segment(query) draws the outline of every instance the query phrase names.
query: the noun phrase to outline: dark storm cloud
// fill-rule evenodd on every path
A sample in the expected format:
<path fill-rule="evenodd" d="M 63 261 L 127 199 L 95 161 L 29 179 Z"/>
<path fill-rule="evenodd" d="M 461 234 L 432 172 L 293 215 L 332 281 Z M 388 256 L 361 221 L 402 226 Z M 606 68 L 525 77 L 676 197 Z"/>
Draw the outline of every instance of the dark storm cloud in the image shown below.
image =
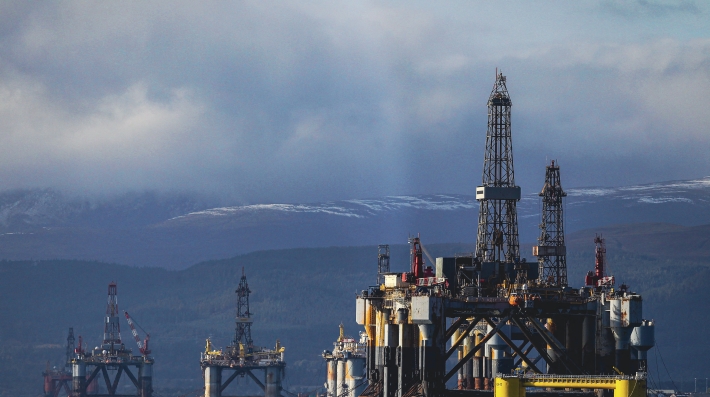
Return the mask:
<path fill-rule="evenodd" d="M 52 186 L 82 194 L 109 194 L 132 189 L 197 190 L 245 201 L 306 201 L 391 194 L 454 192 L 470 193 L 480 178 L 486 124 L 486 102 L 497 66 L 504 70 L 512 97 L 517 180 L 524 188 L 537 189 L 546 157 L 560 160 L 568 185 L 617 184 L 703 176 L 710 173 L 707 105 L 710 88 L 710 42 L 700 22 L 691 20 L 681 29 L 672 17 L 651 16 L 660 29 L 647 28 L 643 15 L 624 25 L 605 17 L 594 3 L 515 4 L 503 6 L 464 2 L 433 6 L 428 3 L 330 2 L 131 2 L 17 3 L 0 4 L 0 178 L 5 188 Z"/>

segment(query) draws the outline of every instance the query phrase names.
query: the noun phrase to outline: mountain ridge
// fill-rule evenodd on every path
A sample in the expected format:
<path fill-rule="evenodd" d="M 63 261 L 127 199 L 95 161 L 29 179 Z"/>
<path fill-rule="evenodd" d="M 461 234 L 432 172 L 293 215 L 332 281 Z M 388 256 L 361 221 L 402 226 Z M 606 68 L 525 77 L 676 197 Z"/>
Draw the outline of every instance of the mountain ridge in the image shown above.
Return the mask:
<path fill-rule="evenodd" d="M 219 259 L 258 250 L 337 246 L 356 246 L 405 243 L 407 236 L 421 233 L 424 243 L 470 243 L 475 241 L 479 205 L 473 195 L 453 194 L 405 195 L 299 204 L 260 204 L 225 206 L 197 196 L 149 193 L 131 194 L 110 200 L 91 202 L 67 198 L 56 192 L 46 190 L 0 193 L 0 259 L 22 260 L 31 259 L 76 259 L 180 269 L 202 261 Z M 571 234 L 580 230 L 597 229 L 616 224 L 671 223 L 687 227 L 710 224 L 710 178 L 607 188 L 568 188 L 564 209 L 566 233 Z M 527 193 L 518 203 L 520 242 L 531 244 L 537 240 L 540 209 L 538 193 Z M 706 229 L 700 228 L 695 231 L 699 236 L 687 240 L 703 246 Z M 671 233 L 668 238 L 681 238 Z M 635 249 L 643 249 L 638 241 Z"/>

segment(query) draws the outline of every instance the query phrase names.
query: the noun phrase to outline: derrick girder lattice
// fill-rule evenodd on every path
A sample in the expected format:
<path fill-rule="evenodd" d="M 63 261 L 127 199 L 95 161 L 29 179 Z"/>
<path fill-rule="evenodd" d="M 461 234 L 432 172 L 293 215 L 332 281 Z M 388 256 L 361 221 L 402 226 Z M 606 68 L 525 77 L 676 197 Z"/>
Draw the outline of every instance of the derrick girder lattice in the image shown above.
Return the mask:
<path fill-rule="evenodd" d="M 249 350 L 253 347 L 253 342 L 251 334 L 251 326 L 252 322 L 250 318 L 251 314 L 249 306 L 249 299 L 250 291 L 244 269 L 242 269 L 242 274 L 238 288 L 236 289 L 237 299 L 236 328 L 233 344 L 236 348 L 241 344 Z"/>
<path fill-rule="evenodd" d="M 488 102 L 488 127 L 486 139 L 486 146 L 483 169 L 482 186 L 477 188 L 477 198 L 480 202 L 476 252 L 476 257 L 487 262 L 497 261 L 506 262 L 514 262 L 520 257 L 519 248 L 517 214 L 516 206 L 520 196 L 520 189 L 515 185 L 511 128 L 511 109 L 512 103 L 508 94 L 505 76 L 497 73 L 496 80 Z"/>
<path fill-rule="evenodd" d="M 546 176 L 543 188 L 539 195 L 542 199 L 542 217 L 540 227 L 541 233 L 538 241 L 537 254 L 538 258 L 539 274 L 538 283 L 543 284 L 564 287 L 568 285 L 566 262 L 566 251 L 564 235 L 563 208 L 563 198 L 567 195 L 561 187 L 560 168 L 553 159 L 546 169 Z"/>
<path fill-rule="evenodd" d="M 377 283 L 380 284 L 384 281 L 384 274 L 390 272 L 390 250 L 389 245 L 378 245 L 378 274 Z"/>

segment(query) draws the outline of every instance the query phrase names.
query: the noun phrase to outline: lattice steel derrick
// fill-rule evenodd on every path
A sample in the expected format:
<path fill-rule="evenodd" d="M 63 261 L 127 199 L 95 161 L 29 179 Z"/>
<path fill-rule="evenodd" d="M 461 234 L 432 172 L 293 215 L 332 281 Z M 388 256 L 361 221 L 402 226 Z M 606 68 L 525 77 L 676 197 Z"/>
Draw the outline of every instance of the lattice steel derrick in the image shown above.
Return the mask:
<path fill-rule="evenodd" d="M 71 361 L 74 355 L 75 343 L 75 339 L 73 329 L 73 327 L 70 327 L 67 339 L 66 354 L 66 358 L 65 365 L 69 367 L 71 366 Z"/>
<path fill-rule="evenodd" d="M 538 282 L 555 286 L 567 286 L 566 249 L 564 238 L 563 215 L 563 199 L 566 195 L 561 185 L 559 166 L 553 161 L 546 168 L 546 176 L 543 188 L 539 195 L 542 197 L 542 220 L 540 226 L 541 233 L 538 241 L 539 245 L 534 248 L 533 254 L 538 256 L 539 276 Z"/>
<path fill-rule="evenodd" d="M 118 346 L 122 344 L 120 333 L 119 312 L 117 298 L 117 285 L 115 282 L 111 282 L 108 287 L 108 292 L 107 307 L 105 321 L 104 339 L 103 344 L 107 347 L 114 345 Z"/>
<path fill-rule="evenodd" d="M 519 248 L 516 204 L 520 197 L 520 188 L 515 185 L 514 174 L 511 129 L 511 102 L 506 86 L 506 78 L 501 74 L 497 74 L 495 83 L 488 102 L 488 127 L 484 160 L 482 185 L 476 188 L 476 198 L 480 201 L 476 256 L 484 261 L 515 262 L 519 260 Z"/>
<path fill-rule="evenodd" d="M 377 281 L 378 285 L 384 283 L 384 274 L 390 272 L 390 252 L 389 245 L 378 245 L 378 272 Z"/>
<path fill-rule="evenodd" d="M 245 348 L 250 349 L 253 345 L 253 341 L 251 335 L 251 326 L 252 322 L 250 318 L 249 299 L 250 290 L 249 289 L 246 276 L 242 268 L 242 276 L 238 287 L 236 291 L 237 297 L 236 330 L 233 344 L 237 349 L 241 343 Z"/>

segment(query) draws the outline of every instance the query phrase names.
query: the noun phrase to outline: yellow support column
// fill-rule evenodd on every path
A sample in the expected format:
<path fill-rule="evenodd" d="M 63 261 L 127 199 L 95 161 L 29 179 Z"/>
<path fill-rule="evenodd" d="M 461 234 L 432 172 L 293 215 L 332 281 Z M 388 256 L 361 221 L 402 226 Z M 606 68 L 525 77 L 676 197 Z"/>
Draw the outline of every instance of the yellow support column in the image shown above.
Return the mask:
<path fill-rule="evenodd" d="M 614 397 L 646 397 L 646 387 L 645 380 L 616 380 L 615 385 L 614 393 Z"/>
<path fill-rule="evenodd" d="M 497 377 L 494 381 L 494 397 L 525 397 L 526 392 L 523 386 L 520 378 L 511 377 L 501 378 Z"/>

